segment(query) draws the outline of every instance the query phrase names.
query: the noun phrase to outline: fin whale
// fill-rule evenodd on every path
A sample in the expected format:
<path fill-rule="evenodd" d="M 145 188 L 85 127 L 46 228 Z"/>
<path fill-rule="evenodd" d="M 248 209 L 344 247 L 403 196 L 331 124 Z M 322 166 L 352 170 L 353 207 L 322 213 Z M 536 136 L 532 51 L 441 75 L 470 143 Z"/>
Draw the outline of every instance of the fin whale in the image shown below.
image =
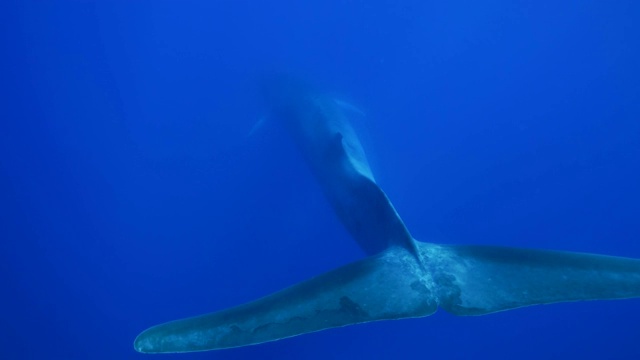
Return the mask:
<path fill-rule="evenodd" d="M 460 316 L 482 315 L 532 305 L 574 301 L 640 297 L 640 260 L 582 253 L 472 245 L 440 245 L 416 241 L 411 235 L 386 195 L 376 183 L 359 140 L 339 102 L 292 77 L 281 76 L 265 85 L 265 96 L 271 105 L 274 115 L 283 121 L 300 149 L 341 222 L 369 257 L 344 266 L 252 302 L 213 313 L 161 324 L 145 330 L 135 339 L 134 346 L 137 351 L 147 353 L 168 353 L 212 350 L 252 345 L 331 328 L 374 321 L 429 316 L 439 308 Z"/>

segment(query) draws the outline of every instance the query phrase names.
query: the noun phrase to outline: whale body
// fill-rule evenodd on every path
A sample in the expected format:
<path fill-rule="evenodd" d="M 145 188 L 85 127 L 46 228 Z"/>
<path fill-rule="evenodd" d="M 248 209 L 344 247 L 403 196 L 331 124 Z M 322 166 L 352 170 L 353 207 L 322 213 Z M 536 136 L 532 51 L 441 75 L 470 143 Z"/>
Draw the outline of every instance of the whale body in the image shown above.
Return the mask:
<path fill-rule="evenodd" d="M 441 245 L 416 241 L 410 234 L 391 202 L 375 181 L 362 146 L 340 101 L 291 76 L 278 76 L 264 84 L 263 91 L 271 107 L 272 115 L 282 121 L 299 148 L 339 219 L 351 235 L 369 256 L 360 260 L 249 303 L 212 313 L 165 323 L 147 329 L 136 338 L 134 346 L 137 351 L 147 353 L 189 352 L 229 348 L 257 344 L 331 328 L 374 321 L 429 316 L 440 308 L 457 316 L 481 315 L 533 305 L 573 301 L 640 297 L 640 260 L 583 253 L 473 245 Z"/>

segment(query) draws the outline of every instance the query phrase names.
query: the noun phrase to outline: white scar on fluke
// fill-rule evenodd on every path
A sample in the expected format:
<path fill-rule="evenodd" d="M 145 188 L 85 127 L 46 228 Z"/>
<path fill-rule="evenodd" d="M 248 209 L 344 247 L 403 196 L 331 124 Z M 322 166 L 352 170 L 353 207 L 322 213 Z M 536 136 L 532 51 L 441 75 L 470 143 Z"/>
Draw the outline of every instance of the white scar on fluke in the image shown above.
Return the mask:
<path fill-rule="evenodd" d="M 640 297 L 640 260 L 581 253 L 470 245 L 453 246 L 419 242 L 412 237 L 386 195 L 376 183 L 357 135 L 349 122 L 344 104 L 302 82 L 287 76 L 279 76 L 264 84 L 265 97 L 271 106 L 271 117 L 283 121 L 318 181 L 341 222 L 369 257 L 334 270 L 249 303 L 212 313 L 165 323 L 147 329 L 135 339 L 134 346 L 137 351 L 145 353 L 168 353 L 213 350 L 257 344 L 336 327 L 381 320 L 421 317 L 431 315 L 439 308 L 456 315 L 481 315 L 532 305 L 574 301 Z"/>

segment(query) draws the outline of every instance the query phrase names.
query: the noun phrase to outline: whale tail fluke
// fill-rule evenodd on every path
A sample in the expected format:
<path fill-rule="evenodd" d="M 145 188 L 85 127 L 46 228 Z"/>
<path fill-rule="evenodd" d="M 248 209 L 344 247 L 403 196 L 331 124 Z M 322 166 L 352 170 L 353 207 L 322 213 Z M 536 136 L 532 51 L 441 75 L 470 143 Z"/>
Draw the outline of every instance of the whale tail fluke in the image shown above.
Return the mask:
<path fill-rule="evenodd" d="M 635 259 L 580 253 L 485 246 L 442 246 L 446 254 L 439 280 L 446 290 L 440 296 L 440 306 L 449 312 L 458 315 L 480 315 L 532 305 L 587 300 L 619 299 L 640 297 L 640 260 Z"/>
<path fill-rule="evenodd" d="M 167 353 L 201 351 L 237 347 L 262 343 L 326 329 L 373 321 L 428 316 L 435 312 L 438 306 L 455 315 L 480 315 L 532 305 L 573 301 L 640 297 L 640 260 L 578 253 L 483 246 L 445 246 L 421 243 L 421 253 L 430 272 L 425 274 L 423 267 L 416 262 L 415 254 L 401 247 L 394 247 L 380 254 L 342 267 L 252 302 L 218 312 L 170 322 L 147 329 L 136 338 L 134 346 L 137 351 L 145 353 Z"/>

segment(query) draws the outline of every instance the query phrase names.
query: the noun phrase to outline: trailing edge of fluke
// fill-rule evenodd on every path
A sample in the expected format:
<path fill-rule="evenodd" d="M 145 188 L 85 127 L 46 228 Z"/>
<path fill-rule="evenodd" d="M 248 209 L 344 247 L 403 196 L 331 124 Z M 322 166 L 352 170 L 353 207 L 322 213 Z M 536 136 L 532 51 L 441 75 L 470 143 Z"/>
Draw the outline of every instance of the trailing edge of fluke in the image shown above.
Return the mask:
<path fill-rule="evenodd" d="M 580 253 L 485 246 L 452 246 L 418 242 L 412 237 L 386 195 L 376 183 L 359 139 L 348 120 L 348 110 L 343 103 L 290 76 L 278 75 L 263 82 L 264 96 L 271 106 L 271 118 L 282 121 L 304 156 L 337 215 L 350 234 L 370 256 L 249 303 L 209 314 L 164 323 L 145 330 L 135 339 L 134 348 L 142 353 L 170 353 L 212 350 L 252 345 L 336 327 L 381 320 L 421 317 L 433 314 L 438 307 L 457 315 L 481 315 L 531 305 L 573 301 L 640 297 L 640 260 Z"/>

